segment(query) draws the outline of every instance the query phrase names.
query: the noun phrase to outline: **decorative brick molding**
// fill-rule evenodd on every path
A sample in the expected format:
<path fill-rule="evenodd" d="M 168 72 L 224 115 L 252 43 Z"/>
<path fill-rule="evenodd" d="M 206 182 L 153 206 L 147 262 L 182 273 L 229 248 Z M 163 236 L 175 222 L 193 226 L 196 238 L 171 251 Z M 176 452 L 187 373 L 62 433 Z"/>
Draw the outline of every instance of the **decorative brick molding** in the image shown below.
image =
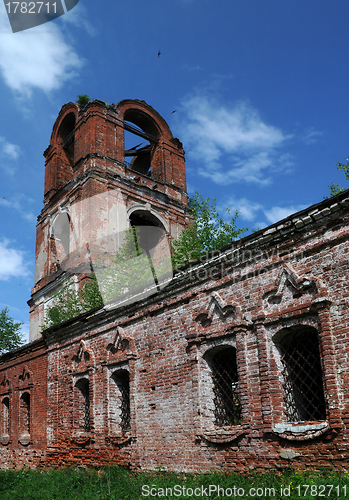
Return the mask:
<path fill-rule="evenodd" d="M 93 369 L 95 356 L 92 350 L 87 348 L 85 340 L 81 340 L 77 352 L 72 357 L 72 363 L 70 369 L 71 373 L 82 373 L 86 371 Z"/>
<path fill-rule="evenodd" d="M 296 424 L 292 423 L 286 424 L 276 424 L 273 428 L 273 432 L 281 438 L 284 439 L 294 441 L 303 441 L 316 438 L 326 433 L 330 430 L 328 422 L 320 422 L 322 423 Z"/>
<path fill-rule="evenodd" d="M 3 375 L 3 377 L 0 383 L 0 394 L 6 394 L 12 391 L 12 384 L 9 378 L 8 377 L 6 370 Z"/>

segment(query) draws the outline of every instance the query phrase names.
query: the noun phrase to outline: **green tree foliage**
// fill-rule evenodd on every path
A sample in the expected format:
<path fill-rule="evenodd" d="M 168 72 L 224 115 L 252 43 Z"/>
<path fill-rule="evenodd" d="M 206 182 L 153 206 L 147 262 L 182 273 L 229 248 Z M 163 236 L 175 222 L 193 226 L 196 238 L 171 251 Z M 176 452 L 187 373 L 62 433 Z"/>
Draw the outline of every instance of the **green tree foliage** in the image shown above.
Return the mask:
<path fill-rule="evenodd" d="M 193 218 L 188 228 L 183 231 L 178 239 L 173 242 L 173 264 L 174 268 L 178 268 L 211 252 L 218 250 L 231 243 L 241 234 L 247 230 L 246 228 L 236 229 L 236 223 L 239 213 L 236 209 L 231 217 L 232 208 L 225 208 L 225 211 L 230 217 L 228 221 L 224 221 L 219 215 L 216 204 L 216 198 L 212 200 L 203 198 L 197 191 L 194 196 L 190 198 L 188 204 Z"/>
<path fill-rule="evenodd" d="M 124 234 L 124 241 L 111 259 L 102 259 L 94 265 L 96 275 L 92 275 L 90 281 L 82 286 L 81 290 L 75 290 L 71 281 L 66 282 L 54 299 L 53 304 L 46 313 L 44 329 L 57 325 L 82 313 L 111 301 L 127 300 L 136 294 L 140 293 L 157 283 L 160 278 L 169 274 L 168 263 L 165 257 L 161 263 L 157 261 L 155 269 L 148 253 L 140 245 L 141 238 L 137 229 L 133 228 Z M 247 229 L 236 229 L 236 221 L 239 214 L 236 210 L 231 217 L 231 208 L 224 209 L 230 217 L 226 222 L 220 217 L 216 206 L 216 200 L 205 199 L 197 192 L 189 201 L 189 206 L 193 217 L 190 226 L 182 232 L 178 240 L 173 242 L 173 250 L 172 263 L 174 268 L 178 268 L 211 252 L 220 249 L 229 244 Z"/>
<path fill-rule="evenodd" d="M 80 107 L 86 106 L 91 100 L 91 99 L 88 95 L 82 94 L 80 95 L 78 95 L 76 102 Z"/>
<path fill-rule="evenodd" d="M 140 292 L 146 287 L 154 283 L 155 272 L 147 253 L 139 246 L 136 228 L 125 232 L 123 243 L 117 251 L 110 262 L 102 259 L 94 265 L 96 275 L 90 275 L 91 280 L 83 285 L 79 290 L 75 290 L 71 281 L 64 283 L 61 289 L 54 298 L 52 306 L 48 308 L 43 327 L 45 329 L 59 324 L 93 308 L 101 306 L 105 303 L 114 300 L 119 300 Z"/>
<path fill-rule="evenodd" d="M 136 228 L 132 227 L 130 231 L 125 231 L 123 244 L 119 248 L 112 259 L 111 263 L 99 262 L 95 267 L 99 285 L 102 291 L 104 302 L 108 302 L 112 300 L 118 299 L 131 293 L 135 293 L 142 290 L 146 286 L 154 282 L 155 272 L 147 253 L 139 244 L 140 239 Z"/>
<path fill-rule="evenodd" d="M 349 157 L 345 159 L 346 163 L 345 164 L 343 163 L 337 162 L 337 169 L 341 171 L 342 171 L 345 176 L 346 180 L 349 180 Z M 347 189 L 341 187 L 340 184 L 335 184 L 333 183 L 329 186 L 330 190 L 330 196 L 333 196 L 337 194 Z"/>
<path fill-rule="evenodd" d="M 57 325 L 80 314 L 103 304 L 102 298 L 99 290 L 97 281 L 94 275 L 90 275 L 91 281 L 84 284 L 80 290 L 76 290 L 73 288 L 73 284 L 70 280 L 63 284 L 61 289 L 54 298 L 53 304 L 46 313 L 43 328 L 44 329 Z"/>
<path fill-rule="evenodd" d="M 8 308 L 4 308 L 0 313 L 0 354 L 11 350 L 21 346 L 24 342 L 22 335 L 19 331 L 20 328 L 23 323 L 15 323 L 13 319 L 8 315 Z"/>

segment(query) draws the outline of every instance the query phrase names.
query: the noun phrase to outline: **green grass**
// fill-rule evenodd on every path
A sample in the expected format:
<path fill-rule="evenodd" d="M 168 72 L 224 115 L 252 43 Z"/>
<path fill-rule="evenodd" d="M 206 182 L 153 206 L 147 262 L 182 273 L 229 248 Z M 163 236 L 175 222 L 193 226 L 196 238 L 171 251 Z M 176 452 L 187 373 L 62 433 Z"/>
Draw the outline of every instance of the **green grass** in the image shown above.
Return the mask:
<path fill-rule="evenodd" d="M 149 498 L 176 499 L 199 499 L 254 498 L 265 499 L 269 498 L 282 499 L 304 499 L 311 500 L 324 498 L 342 500 L 349 496 L 349 474 L 327 471 L 321 473 L 312 471 L 287 471 L 281 474 L 271 473 L 242 475 L 237 473 L 216 472 L 201 474 L 178 474 L 161 471 L 153 473 L 134 473 L 126 469 L 113 466 L 100 469 L 88 469 L 83 467 L 60 469 L 44 469 L 33 471 L 28 469 L 0 471 L 0 500 L 8 500 L 68 500 L 73 499 L 92 500 L 136 500 Z"/>

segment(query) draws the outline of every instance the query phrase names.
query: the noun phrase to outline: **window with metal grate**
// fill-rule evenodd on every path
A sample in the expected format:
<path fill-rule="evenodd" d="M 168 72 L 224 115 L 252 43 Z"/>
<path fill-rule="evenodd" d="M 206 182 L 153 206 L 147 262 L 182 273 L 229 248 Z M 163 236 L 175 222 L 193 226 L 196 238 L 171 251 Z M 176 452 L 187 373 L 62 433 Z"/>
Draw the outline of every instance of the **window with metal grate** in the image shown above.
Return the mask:
<path fill-rule="evenodd" d="M 20 400 L 21 423 L 21 428 L 22 432 L 26 432 L 30 435 L 30 395 L 28 392 L 24 392 L 21 397 Z"/>
<path fill-rule="evenodd" d="M 120 428 L 123 433 L 130 431 L 131 427 L 130 401 L 130 393 L 129 372 L 126 370 L 119 370 L 114 373 L 112 377 L 118 389 L 119 411 L 119 422 Z"/>
<path fill-rule="evenodd" d="M 211 360 L 215 409 L 214 408 L 215 423 L 218 427 L 236 425 L 241 424 L 241 408 L 238 385 L 238 378 L 236 358 L 236 352 L 235 348 L 231 347 L 220 351 L 213 356 Z"/>
<path fill-rule="evenodd" d="M 10 406 L 9 397 L 5 397 L 2 399 L 1 412 L 1 426 L 0 430 L 1 436 L 8 436 L 10 432 Z"/>
<path fill-rule="evenodd" d="M 306 326 L 292 328 L 290 332 L 283 337 L 282 341 L 278 344 L 281 354 L 281 358 L 283 366 L 283 381 L 285 410 L 287 422 L 312 421 L 321 421 L 326 419 L 326 407 L 324 395 L 321 364 L 318 335 L 315 328 Z"/>
<path fill-rule="evenodd" d="M 76 425 L 82 429 L 86 432 L 90 432 L 91 425 L 90 424 L 90 403 L 89 386 L 89 382 L 87 379 L 83 378 L 77 381 L 75 385 L 76 390 L 75 393 L 75 415 Z"/>

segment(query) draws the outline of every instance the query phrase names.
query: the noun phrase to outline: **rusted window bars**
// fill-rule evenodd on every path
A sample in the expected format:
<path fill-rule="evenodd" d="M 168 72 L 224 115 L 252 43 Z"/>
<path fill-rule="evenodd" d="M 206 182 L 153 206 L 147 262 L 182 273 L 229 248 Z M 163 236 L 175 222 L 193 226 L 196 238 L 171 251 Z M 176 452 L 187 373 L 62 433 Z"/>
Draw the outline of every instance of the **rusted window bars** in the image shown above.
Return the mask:
<path fill-rule="evenodd" d="M 127 371 L 120 373 L 120 383 L 119 387 L 121 395 L 121 421 L 120 423 L 122 432 L 128 432 L 130 429 L 130 404 L 129 381 L 129 375 Z"/>
<path fill-rule="evenodd" d="M 3 405 L 3 423 L 1 431 L 3 431 L 1 433 L 5 436 L 9 435 L 10 429 L 10 412 L 9 397 L 5 397 L 2 401 Z"/>
<path fill-rule="evenodd" d="M 129 372 L 126 370 L 121 370 L 114 373 L 113 378 L 118 388 L 120 394 L 119 398 L 120 404 L 120 428 L 123 433 L 130 431 L 131 427 L 130 423 L 131 419 L 130 408 L 130 393 Z"/>
<path fill-rule="evenodd" d="M 84 432 L 90 432 L 90 406 L 89 385 L 89 381 L 86 379 L 80 379 L 76 384 L 76 386 L 81 393 L 83 399 L 80 403 L 80 407 L 82 412 L 83 421 L 82 422 Z"/>
<path fill-rule="evenodd" d="M 24 430 L 30 434 L 30 394 L 26 392 L 21 395 L 23 414 L 23 426 Z"/>
<path fill-rule="evenodd" d="M 238 378 L 236 360 L 236 352 L 234 348 L 230 348 L 219 352 L 212 357 L 212 374 L 214 386 L 214 400 L 215 408 L 214 412 L 215 418 L 215 424 L 220 427 L 224 426 L 239 425 L 241 422 L 241 407 L 238 388 Z"/>
<path fill-rule="evenodd" d="M 90 432 L 90 400 L 88 390 L 88 386 L 87 389 L 85 396 L 85 400 L 84 417 L 84 431 L 86 432 Z"/>
<path fill-rule="evenodd" d="M 319 345 L 317 331 L 313 328 L 307 327 L 299 330 L 294 334 L 289 334 L 279 345 L 282 354 L 284 398 L 287 422 L 314 421 L 321 421 L 326 419 L 326 408 L 323 389 L 321 362 L 319 352 Z"/>

